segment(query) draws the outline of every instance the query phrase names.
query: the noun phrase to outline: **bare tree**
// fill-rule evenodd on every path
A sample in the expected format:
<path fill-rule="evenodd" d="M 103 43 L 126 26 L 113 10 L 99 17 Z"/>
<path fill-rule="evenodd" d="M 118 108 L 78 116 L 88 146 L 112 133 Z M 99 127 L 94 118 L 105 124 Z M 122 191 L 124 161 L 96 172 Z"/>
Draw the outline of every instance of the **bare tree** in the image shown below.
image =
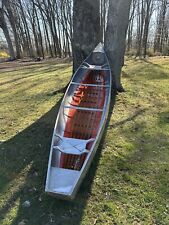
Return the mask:
<path fill-rule="evenodd" d="M 167 21 L 167 7 L 169 4 L 169 2 L 166 0 L 161 0 L 161 5 L 160 3 L 159 10 L 157 20 L 157 24 L 155 36 L 154 45 L 154 50 L 155 52 L 159 52 L 164 53 L 165 45 L 165 44 L 167 45 L 169 33 L 168 32 L 168 26 L 169 21 Z"/>
<path fill-rule="evenodd" d="M 143 54 L 144 58 L 146 57 L 147 53 L 147 44 L 148 40 L 149 28 L 151 18 L 153 11 L 153 1 L 151 0 L 145 0 L 145 16 L 144 25 L 143 40 Z"/>
<path fill-rule="evenodd" d="M 4 4 L 8 14 L 8 18 L 10 22 L 12 29 L 14 37 L 16 49 L 16 58 L 21 58 L 21 51 L 19 42 L 19 38 L 17 30 L 17 16 L 15 12 L 14 11 L 15 8 L 14 5 L 11 0 L 7 0 L 3 2 L 5 3 Z"/>
<path fill-rule="evenodd" d="M 133 41 L 133 34 L 134 18 L 136 9 L 137 1 L 138 0 L 132 0 L 131 8 L 130 13 L 129 23 L 127 35 L 127 50 L 129 53 L 132 47 Z"/>
<path fill-rule="evenodd" d="M 6 23 L 4 14 L 4 10 L 3 5 L 1 9 L 0 7 L 0 28 L 2 29 L 6 39 L 9 49 L 9 53 L 12 60 L 15 59 L 15 55 L 13 46 L 9 33 L 8 28 Z"/>

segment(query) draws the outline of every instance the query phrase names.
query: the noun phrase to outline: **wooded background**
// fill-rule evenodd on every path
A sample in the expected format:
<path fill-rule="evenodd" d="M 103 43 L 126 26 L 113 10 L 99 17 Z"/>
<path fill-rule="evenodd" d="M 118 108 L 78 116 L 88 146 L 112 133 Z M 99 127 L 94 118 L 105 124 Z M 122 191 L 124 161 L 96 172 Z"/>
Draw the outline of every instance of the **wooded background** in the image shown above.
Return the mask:
<path fill-rule="evenodd" d="M 86 58 L 99 42 L 104 42 L 105 48 L 112 72 L 112 87 L 119 92 L 124 92 L 121 82 L 121 70 L 124 63 L 124 54 L 127 49 L 127 54 L 145 58 L 148 55 L 169 55 L 169 0 L 91 0 L 8 0 L 0 0 L 0 27 L 3 32 L 7 42 L 10 55 L 12 60 L 24 57 L 24 56 L 38 59 L 48 57 L 69 57 L 73 56 L 73 72 L 77 69 L 84 59 Z"/>
<path fill-rule="evenodd" d="M 73 30 L 73 0 L 5 0 L 1 0 L 0 5 L 0 22 L 1 34 L 3 33 L 1 40 L 1 49 L 6 47 L 4 39 L 6 39 L 11 57 L 15 58 L 28 57 L 68 57 L 72 56 Z M 129 27 L 128 27 L 126 44 L 127 54 L 146 57 L 146 55 L 169 55 L 169 0 L 133 0 L 130 9 Z M 97 20 L 95 28 L 92 25 L 90 15 L 88 21 L 84 21 L 90 29 L 92 38 L 92 29 L 95 29 L 100 32 L 100 41 L 104 41 L 105 37 L 109 4 L 109 0 L 94 0 L 90 3 L 86 4 L 87 1 L 74 1 L 77 5 L 74 10 L 91 10 L 93 14 L 93 18 L 96 18 L 94 14 L 99 12 L 100 20 Z M 116 26 L 122 26 L 125 21 L 121 14 L 121 23 Z M 80 23 L 79 32 L 81 32 L 85 28 Z M 121 2 L 125 5 L 125 0 Z M 80 18 L 76 18 L 77 22 Z M 113 1 L 110 1 L 110 6 Z M 124 5 L 124 10 L 127 10 Z"/>

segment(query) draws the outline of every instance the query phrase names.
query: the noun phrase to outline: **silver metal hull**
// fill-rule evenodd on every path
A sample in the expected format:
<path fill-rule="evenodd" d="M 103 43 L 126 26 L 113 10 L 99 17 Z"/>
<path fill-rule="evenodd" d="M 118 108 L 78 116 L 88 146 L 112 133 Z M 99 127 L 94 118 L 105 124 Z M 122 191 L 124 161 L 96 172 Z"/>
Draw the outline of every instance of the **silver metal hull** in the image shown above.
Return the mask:
<path fill-rule="evenodd" d="M 82 181 L 84 178 L 90 166 L 99 144 L 101 138 L 103 134 L 108 115 L 111 96 L 111 73 L 109 64 L 102 45 L 99 45 L 82 64 L 74 75 L 69 85 L 64 97 L 57 117 L 52 140 L 49 158 L 47 176 L 45 190 L 46 192 L 59 198 L 70 199 L 74 198 Z M 91 99 L 91 102 L 87 103 L 86 98 L 84 101 L 80 100 L 78 104 L 75 97 L 74 92 L 78 96 L 80 92 L 79 90 L 83 90 L 83 98 L 89 95 L 88 99 Z M 78 121 L 80 123 L 79 127 L 74 130 L 70 135 L 67 130 L 71 127 L 73 123 L 77 126 Z M 85 120 L 89 122 L 84 129 Z M 95 94 L 97 94 L 97 99 L 93 104 L 92 100 L 96 99 Z M 76 134 L 78 129 L 81 131 L 80 134 Z M 90 135 L 85 132 L 91 132 Z M 90 82 L 93 78 L 94 82 Z M 97 64 L 93 64 L 94 61 Z M 98 120 L 98 126 L 96 123 Z M 93 123 L 93 129 L 91 123 Z M 95 59 L 91 57 L 96 57 Z M 86 103 L 88 107 L 85 106 Z"/>

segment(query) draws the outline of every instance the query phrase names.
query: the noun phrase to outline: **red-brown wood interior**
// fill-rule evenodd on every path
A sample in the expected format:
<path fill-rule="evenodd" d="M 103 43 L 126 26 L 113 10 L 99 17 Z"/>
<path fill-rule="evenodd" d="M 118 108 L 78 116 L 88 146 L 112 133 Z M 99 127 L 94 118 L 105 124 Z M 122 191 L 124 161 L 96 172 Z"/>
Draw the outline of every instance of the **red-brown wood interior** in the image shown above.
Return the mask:
<path fill-rule="evenodd" d="M 66 137 L 79 139 L 83 139 L 87 140 L 91 138 L 96 138 L 102 116 L 102 112 L 73 109 L 69 109 L 67 122 L 65 127 L 64 136 Z M 72 98 L 70 105 L 74 106 L 90 108 L 95 108 L 102 109 L 104 105 L 105 99 L 105 87 L 94 87 L 81 85 L 77 87 Z M 81 155 L 81 156 L 69 154 L 64 154 L 62 153 L 60 161 L 60 167 L 62 168 L 69 169 L 80 170 L 86 158 L 86 154 Z M 85 77 L 81 83 L 88 84 L 95 84 L 104 85 L 105 81 L 104 72 L 100 71 L 90 71 Z M 88 144 L 86 147 L 89 151 L 92 147 L 92 143 Z"/>

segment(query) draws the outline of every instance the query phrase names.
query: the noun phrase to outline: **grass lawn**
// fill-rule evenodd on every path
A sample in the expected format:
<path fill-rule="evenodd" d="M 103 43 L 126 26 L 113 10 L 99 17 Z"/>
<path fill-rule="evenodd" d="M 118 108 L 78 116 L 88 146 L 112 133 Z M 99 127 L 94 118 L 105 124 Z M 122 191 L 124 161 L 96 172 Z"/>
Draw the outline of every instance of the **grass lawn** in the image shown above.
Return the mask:
<path fill-rule="evenodd" d="M 36 63 L 23 63 L 15 62 L 0 64 L 0 161 L 0 225 L 100 225 L 104 224 L 117 225 L 121 224 L 128 225 L 169 225 L 169 93 L 169 58 L 153 58 L 147 61 L 127 59 L 123 71 L 123 83 L 127 92 L 117 95 L 115 105 L 111 110 L 107 128 L 93 163 L 81 187 L 75 200 L 71 202 L 56 199 L 44 193 L 44 188 L 51 138 L 55 120 L 63 94 L 62 90 L 69 80 L 71 75 L 71 64 L 55 60 Z M 32 205 L 26 209 L 23 204 L 28 199 Z"/>

